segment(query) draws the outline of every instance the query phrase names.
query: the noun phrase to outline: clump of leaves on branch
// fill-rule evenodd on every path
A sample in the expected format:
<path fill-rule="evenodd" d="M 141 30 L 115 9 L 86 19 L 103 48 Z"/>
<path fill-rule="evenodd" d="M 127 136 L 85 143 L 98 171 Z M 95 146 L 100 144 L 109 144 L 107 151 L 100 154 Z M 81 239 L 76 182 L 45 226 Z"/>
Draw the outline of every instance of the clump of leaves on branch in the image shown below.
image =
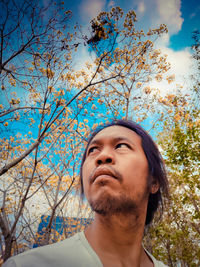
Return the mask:
<path fill-rule="evenodd" d="M 163 221 L 159 224 L 155 225 L 148 237 L 149 242 L 152 252 L 166 262 L 170 266 L 200 266 L 200 250 L 199 243 L 200 229 L 199 225 L 200 215 L 200 163 L 200 116 L 199 93 L 199 59 L 198 55 L 199 51 L 199 40 L 197 34 L 194 39 L 193 52 L 194 64 L 197 70 L 195 75 L 196 79 L 191 78 L 191 88 L 187 89 L 187 94 L 180 92 L 176 95 L 168 95 L 169 107 L 168 114 L 163 126 L 163 130 L 159 136 L 159 141 L 163 152 L 166 165 L 168 169 L 170 188 L 170 200 L 163 217 Z"/>

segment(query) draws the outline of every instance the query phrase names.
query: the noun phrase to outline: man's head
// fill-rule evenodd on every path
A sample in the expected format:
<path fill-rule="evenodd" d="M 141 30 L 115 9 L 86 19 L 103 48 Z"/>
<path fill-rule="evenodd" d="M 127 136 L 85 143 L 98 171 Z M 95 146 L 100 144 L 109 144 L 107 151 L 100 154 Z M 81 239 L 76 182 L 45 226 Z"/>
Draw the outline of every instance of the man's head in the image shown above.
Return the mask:
<path fill-rule="evenodd" d="M 162 207 L 162 197 L 161 193 L 168 193 L 168 185 L 164 165 L 159 151 L 152 139 L 145 130 L 135 123 L 131 121 L 122 120 L 118 120 L 100 127 L 91 135 L 84 153 L 81 165 L 81 190 L 83 195 L 85 193 L 88 200 L 94 210 L 99 213 L 105 213 L 111 210 L 118 212 L 126 211 L 129 212 L 134 211 L 140 203 L 147 203 L 146 225 L 152 221 L 154 214 L 160 203 Z"/>

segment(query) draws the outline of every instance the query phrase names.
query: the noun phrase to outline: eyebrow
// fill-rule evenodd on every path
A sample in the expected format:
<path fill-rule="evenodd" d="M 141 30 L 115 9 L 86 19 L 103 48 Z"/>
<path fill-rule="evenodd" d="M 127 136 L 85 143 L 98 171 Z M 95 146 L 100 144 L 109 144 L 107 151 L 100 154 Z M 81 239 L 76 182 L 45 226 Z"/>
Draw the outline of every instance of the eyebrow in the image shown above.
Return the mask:
<path fill-rule="evenodd" d="M 111 142 L 114 143 L 116 143 L 120 141 L 126 141 L 130 143 L 134 146 L 135 146 L 134 142 L 132 142 L 129 138 L 125 137 L 122 137 L 121 136 L 113 138 Z M 100 139 L 95 139 L 97 140 L 92 140 L 88 146 L 88 148 L 92 145 L 97 144 L 95 145 L 100 145 L 104 142 Z"/>

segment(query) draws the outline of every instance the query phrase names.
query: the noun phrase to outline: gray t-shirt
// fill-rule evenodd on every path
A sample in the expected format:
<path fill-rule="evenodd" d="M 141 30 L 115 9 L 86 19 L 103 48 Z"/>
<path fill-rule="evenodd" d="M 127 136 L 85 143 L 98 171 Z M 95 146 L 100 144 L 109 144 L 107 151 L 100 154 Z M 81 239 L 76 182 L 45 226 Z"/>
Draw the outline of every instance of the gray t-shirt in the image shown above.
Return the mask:
<path fill-rule="evenodd" d="M 72 237 L 64 240 L 60 242 L 49 245 L 43 247 L 32 249 L 26 252 L 19 254 L 16 256 L 9 259 L 4 263 L 2 267 L 63 267 L 103 267 L 103 266 L 99 258 L 88 242 L 85 236 L 84 231 L 76 234 Z M 147 253 L 154 263 L 154 267 L 163 267 L 167 266 L 162 263 L 163 262 L 158 261 L 148 252 Z"/>

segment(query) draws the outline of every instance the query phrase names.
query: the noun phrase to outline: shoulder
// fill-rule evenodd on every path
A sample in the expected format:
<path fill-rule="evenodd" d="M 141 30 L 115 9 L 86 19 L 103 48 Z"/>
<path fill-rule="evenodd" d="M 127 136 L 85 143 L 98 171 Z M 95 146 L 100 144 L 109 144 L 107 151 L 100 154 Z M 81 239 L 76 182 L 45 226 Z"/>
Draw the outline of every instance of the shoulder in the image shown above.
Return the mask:
<path fill-rule="evenodd" d="M 83 256 L 84 252 L 83 246 L 81 240 L 81 233 L 74 234 L 74 236 L 54 244 L 43 246 L 44 247 L 35 248 L 11 258 L 2 266 L 5 267 L 28 267 L 26 266 L 33 267 L 37 266 L 50 267 L 57 266 L 61 267 L 72 266 L 78 266 L 77 257 L 79 259 Z"/>
<path fill-rule="evenodd" d="M 154 258 L 155 259 L 154 263 L 154 267 L 169 267 L 163 263 L 162 262 L 157 260 Z"/>
<path fill-rule="evenodd" d="M 159 261 L 151 254 L 145 249 L 145 250 L 147 254 L 150 258 L 154 264 L 154 267 L 169 267 L 163 263 L 160 261 Z"/>

